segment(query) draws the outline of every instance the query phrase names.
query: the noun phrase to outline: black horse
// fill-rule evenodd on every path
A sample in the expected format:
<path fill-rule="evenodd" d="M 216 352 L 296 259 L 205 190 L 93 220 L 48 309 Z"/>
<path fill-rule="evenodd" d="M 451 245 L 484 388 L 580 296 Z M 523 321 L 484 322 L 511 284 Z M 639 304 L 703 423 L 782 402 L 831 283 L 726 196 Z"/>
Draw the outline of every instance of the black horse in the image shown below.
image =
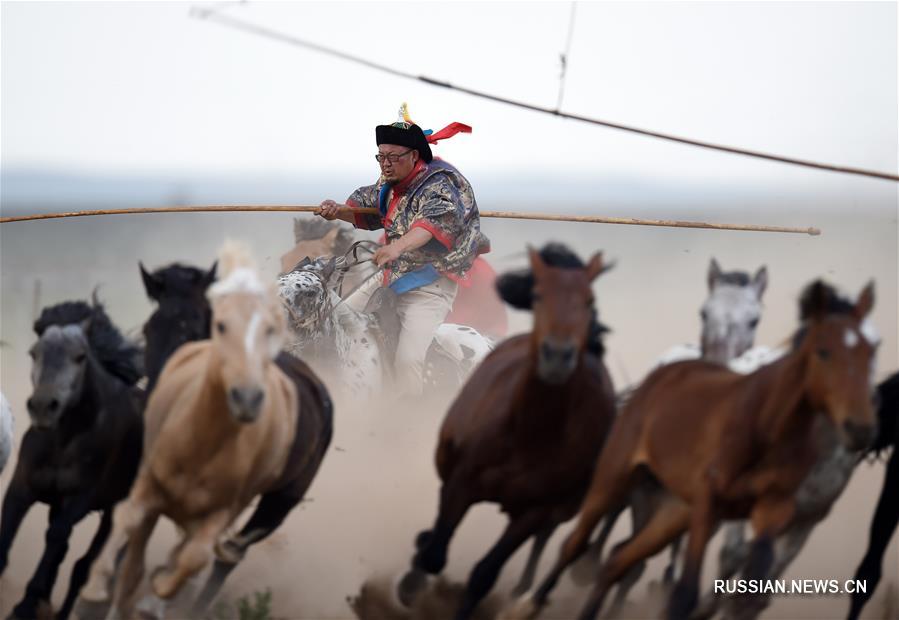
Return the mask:
<path fill-rule="evenodd" d="M 892 447 L 892 452 L 887 465 L 883 486 L 870 529 L 868 549 L 855 575 L 855 580 L 866 580 L 865 592 L 853 592 L 848 619 L 854 620 L 858 618 L 863 608 L 872 595 L 881 577 L 883 558 L 892 536 L 899 522 L 899 371 L 880 384 L 877 390 L 879 401 L 878 413 L 879 423 L 879 432 L 871 451 L 879 455 L 882 451 Z"/>
<path fill-rule="evenodd" d="M 175 263 L 150 273 L 139 263 L 140 270 L 147 296 L 157 303 L 157 308 L 143 327 L 145 342 L 145 364 L 148 381 L 147 394 L 152 391 L 165 363 L 178 347 L 187 342 L 208 338 L 210 333 L 211 309 L 205 298 L 206 289 L 215 280 L 217 263 L 208 271 Z"/>
<path fill-rule="evenodd" d="M 192 617 L 198 617 L 215 597 L 229 574 L 241 560 L 250 546 L 264 539 L 280 526 L 291 510 L 300 503 L 316 474 L 329 447 L 333 431 L 333 405 L 325 386 L 305 363 L 283 351 L 276 360 L 277 365 L 295 384 L 299 398 L 298 417 L 296 438 L 281 483 L 272 491 L 262 496 L 255 510 L 239 533 L 220 545 L 212 572 L 192 611 Z M 147 294 L 159 305 L 144 327 L 147 354 L 146 361 L 149 386 L 154 384 L 169 356 L 185 342 L 209 338 L 211 310 L 205 291 L 215 279 L 216 265 L 207 271 L 184 265 L 175 264 L 149 273 L 140 265 Z"/>
<path fill-rule="evenodd" d="M 22 600 L 15 607 L 11 616 L 25 619 L 36 618 L 39 606 L 48 605 L 59 566 L 68 551 L 68 540 L 75 525 L 93 510 L 102 511 L 100 525 L 85 555 L 75 564 L 66 598 L 56 617 L 66 619 L 95 559 L 110 533 L 113 507 L 127 495 L 138 468 L 142 446 L 141 392 L 135 385 L 142 374 L 139 349 L 120 334 L 95 298 L 92 306 L 84 302 L 68 302 L 45 308 L 33 327 L 39 338 L 31 350 L 33 392 L 26 404 L 32 422 L 21 443 L 16 469 L 3 503 L 0 527 L 0 575 L 6 570 L 10 548 L 20 525 L 33 503 L 44 502 L 50 507 L 45 549 Z"/>

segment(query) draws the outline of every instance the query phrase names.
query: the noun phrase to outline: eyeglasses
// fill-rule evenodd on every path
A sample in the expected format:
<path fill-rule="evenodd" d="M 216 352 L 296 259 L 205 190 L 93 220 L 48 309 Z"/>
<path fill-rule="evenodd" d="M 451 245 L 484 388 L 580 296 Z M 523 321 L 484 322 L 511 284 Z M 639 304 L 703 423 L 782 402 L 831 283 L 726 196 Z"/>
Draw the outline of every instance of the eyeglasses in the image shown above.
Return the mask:
<path fill-rule="evenodd" d="M 393 164 L 397 163 L 399 160 L 401 158 L 415 150 L 416 149 L 409 149 L 403 153 L 397 154 L 385 154 L 379 153 L 375 155 L 376 162 L 382 163 L 388 161 Z"/>

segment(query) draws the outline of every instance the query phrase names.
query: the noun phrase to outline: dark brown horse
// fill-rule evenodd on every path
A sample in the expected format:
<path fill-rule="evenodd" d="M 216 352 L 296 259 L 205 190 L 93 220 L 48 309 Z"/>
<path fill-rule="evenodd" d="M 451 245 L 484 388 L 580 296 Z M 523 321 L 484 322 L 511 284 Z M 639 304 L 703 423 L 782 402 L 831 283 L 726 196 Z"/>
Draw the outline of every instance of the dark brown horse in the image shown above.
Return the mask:
<path fill-rule="evenodd" d="M 689 361 L 660 367 L 638 388 L 614 425 L 575 528 L 564 543 L 558 561 L 532 599 L 521 602 L 513 614 L 533 616 L 544 604 L 565 568 L 585 550 L 590 533 L 606 512 L 620 504 L 634 485 L 647 478 L 656 479 L 667 492 L 647 525 L 616 550 L 604 565 L 580 618 L 595 618 L 610 587 L 634 564 L 654 554 L 687 529 L 690 535 L 683 574 L 672 595 L 668 611 L 669 618 L 687 618 L 695 605 L 702 560 L 707 542 L 722 519 L 749 518 L 756 534 L 744 575 L 749 580 L 766 578 L 772 561 L 772 542 L 790 523 L 795 511 L 795 493 L 816 459 L 813 428 L 817 415 L 824 411 L 851 450 L 865 447 L 874 435 L 875 422 L 868 377 L 875 349 L 860 331 L 860 324 L 873 305 L 873 284 L 865 288 L 856 304 L 840 313 L 833 312 L 835 291 L 819 281 L 807 288 L 801 302 L 801 315 L 810 317 L 796 335 L 791 353 L 749 375 L 740 375 L 707 361 Z"/>
<path fill-rule="evenodd" d="M 466 620 L 493 586 L 505 561 L 530 537 L 542 537 L 575 514 L 590 481 L 593 467 L 615 414 L 613 386 L 600 357 L 587 351 L 593 320 L 593 296 L 590 283 L 604 270 L 600 253 L 585 266 L 564 268 L 548 266 L 536 251 L 530 250 L 534 289 L 529 291 L 534 315 L 533 332 L 506 340 L 484 360 L 455 400 L 441 427 L 435 461 L 442 483 L 438 514 L 434 528 L 418 535 L 412 569 L 400 583 L 400 599 L 409 603 L 428 575 L 440 573 L 445 566 L 450 539 L 469 507 L 478 502 L 497 502 L 510 520 L 502 536 L 473 570 L 456 617 Z"/>

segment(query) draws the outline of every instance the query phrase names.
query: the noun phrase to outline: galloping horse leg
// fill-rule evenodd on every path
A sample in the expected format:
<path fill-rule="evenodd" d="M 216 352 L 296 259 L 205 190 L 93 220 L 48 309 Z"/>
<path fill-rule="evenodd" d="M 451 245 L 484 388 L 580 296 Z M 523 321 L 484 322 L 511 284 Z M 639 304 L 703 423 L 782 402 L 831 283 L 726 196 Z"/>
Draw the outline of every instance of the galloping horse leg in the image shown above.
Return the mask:
<path fill-rule="evenodd" d="M 600 466 L 597 471 L 602 475 L 595 477 L 585 499 L 576 525 L 561 547 L 557 561 L 550 573 L 546 576 L 532 597 L 518 602 L 511 611 L 512 616 L 536 617 L 540 609 L 546 605 L 550 593 L 554 588 L 565 569 L 585 552 L 591 534 L 599 520 L 610 510 L 623 504 L 629 487 L 631 472 L 626 469 L 614 471 L 612 467 L 604 468 Z"/>
<path fill-rule="evenodd" d="M 602 557 L 602 552 L 617 520 L 627 506 L 621 505 L 606 515 L 603 520 L 603 524 L 599 534 L 584 553 L 571 566 L 570 574 L 573 581 L 579 585 L 586 585 L 594 583 Z"/>
<path fill-rule="evenodd" d="M 533 510 L 524 514 L 512 518 L 500 538 L 483 558 L 475 566 L 470 575 L 464 596 L 455 616 L 455 620 L 467 620 L 472 616 L 477 605 L 493 587 L 505 562 L 527 539 L 536 533 L 543 534 L 547 532 L 551 533 L 555 525 L 547 526 L 548 512 L 544 510 Z"/>
<path fill-rule="evenodd" d="M 75 564 L 72 571 L 68 590 L 62 606 L 56 616 L 57 620 L 65 620 L 71 612 L 78 595 L 82 587 L 86 582 L 91 565 L 102 549 L 112 529 L 112 508 L 110 507 L 103 511 L 98 528 L 91 542 L 87 551 Z"/>
<path fill-rule="evenodd" d="M 629 540 L 620 546 L 602 567 L 596 582 L 579 617 L 582 620 L 592 620 L 597 617 L 607 594 L 611 587 L 635 565 L 656 553 L 685 531 L 690 521 L 691 507 L 675 496 L 667 495 L 664 503 L 652 515 L 648 523 Z"/>
<path fill-rule="evenodd" d="M 420 533 L 416 541 L 417 552 L 413 560 L 413 566 L 431 574 L 439 574 L 443 569 L 446 563 L 448 545 L 456 529 L 472 503 L 467 492 L 459 481 L 461 477 L 457 476 L 442 486 L 438 515 L 432 530 Z"/>
<path fill-rule="evenodd" d="M 124 524 L 127 535 L 127 541 L 119 572 L 114 586 L 113 609 L 124 620 L 133 617 L 139 586 L 145 571 L 145 553 L 147 544 L 158 519 L 159 512 L 136 509 L 128 515 L 129 521 Z"/>
<path fill-rule="evenodd" d="M 663 507 L 666 497 L 665 491 L 660 486 L 638 485 L 631 491 L 632 536 L 627 540 L 632 540 L 647 524 L 655 513 Z M 640 578 L 645 570 L 646 562 L 641 560 L 636 563 L 626 572 L 618 583 L 615 596 L 608 615 L 614 617 L 618 616 L 626 601 L 627 595 Z M 616 546 L 616 551 L 628 541 L 625 541 Z"/>
<path fill-rule="evenodd" d="M 410 606 L 416 594 L 426 585 L 426 574 L 440 574 L 446 563 L 448 546 L 453 534 L 472 503 L 463 483 L 459 482 L 462 478 L 458 474 L 442 485 L 437 519 L 433 529 L 420 532 L 417 537 L 415 543 L 417 549 L 412 561 L 410 570 L 404 575 L 398 585 L 397 596 L 402 604 Z"/>
<path fill-rule="evenodd" d="M 771 576 L 771 570 L 774 565 L 774 541 L 789 525 L 795 513 L 795 501 L 792 496 L 776 497 L 763 497 L 754 507 L 751 516 L 752 527 L 756 534 L 751 546 L 748 558 L 743 571 L 743 578 L 749 580 L 761 580 Z M 756 617 L 767 605 L 767 596 L 747 593 L 735 596 L 732 604 L 738 611 L 738 617 Z"/>
<path fill-rule="evenodd" d="M 25 475 L 19 473 L 18 466 L 15 475 L 3 500 L 2 513 L 0 517 L 0 577 L 3 574 L 7 565 L 9 552 L 16 534 L 24 518 L 36 499 L 24 481 Z M 18 463 L 23 463 L 21 456 Z"/>
<path fill-rule="evenodd" d="M 709 489 L 694 501 L 690 518 L 690 530 L 686 556 L 682 575 L 671 595 L 667 614 L 670 620 L 686 620 L 697 604 L 699 582 L 704 554 L 709 540 L 716 529 L 717 521 Z"/>
<path fill-rule="evenodd" d="M 676 537 L 670 546 L 670 557 L 669 562 L 664 571 L 663 575 L 662 584 L 668 586 L 672 585 L 675 581 L 676 566 L 679 558 L 681 545 L 682 541 L 682 537 Z"/>
<path fill-rule="evenodd" d="M 89 577 L 81 592 L 79 606 L 94 608 L 111 601 L 110 589 L 116 569 L 121 564 L 124 570 L 124 557 L 128 552 L 128 543 L 133 531 L 147 515 L 158 511 L 156 496 L 152 492 L 150 484 L 140 475 L 135 482 L 129 497 L 115 506 L 112 519 L 112 531 L 105 545 L 91 566 Z M 128 570 L 133 572 L 136 568 L 129 565 Z M 142 560 L 138 568 L 143 571 Z M 119 585 L 117 582 L 114 589 L 118 590 Z"/>
<path fill-rule="evenodd" d="M 881 577 L 883 558 L 891 538 L 899 523 L 899 486 L 899 446 L 895 446 L 888 465 L 881 493 L 870 529 L 868 549 L 855 574 L 855 581 L 865 580 L 867 586 L 864 592 L 853 592 L 848 619 L 857 620 L 862 609 L 873 594 Z"/>
<path fill-rule="evenodd" d="M 747 560 L 749 549 L 744 537 L 744 521 L 736 521 L 726 525 L 724 529 L 724 542 L 719 553 L 719 559 L 718 580 L 730 580 L 737 573 Z M 717 612 L 721 602 L 721 594 L 717 593 L 713 589 L 702 598 L 697 607 L 691 615 L 691 620 L 706 620 L 710 618 Z"/>
<path fill-rule="evenodd" d="M 539 531 L 534 537 L 530 553 L 524 570 L 518 583 L 512 591 L 512 595 L 516 597 L 525 593 L 532 587 L 538 564 L 541 556 L 546 544 L 556 528 L 555 523 Z"/>
<path fill-rule="evenodd" d="M 215 551 L 216 557 L 212 570 L 202 591 L 192 606 L 191 617 L 200 617 L 215 598 L 229 575 L 242 560 L 250 546 L 266 538 L 280 526 L 290 512 L 301 500 L 308 484 L 303 485 L 292 485 L 284 489 L 268 493 L 262 496 L 255 511 L 239 533 L 216 546 Z"/>
<path fill-rule="evenodd" d="M 162 599 L 169 599 L 175 596 L 186 580 L 204 568 L 213 555 L 213 550 L 216 540 L 229 523 L 232 513 L 228 510 L 221 510 L 210 515 L 201 523 L 197 529 L 187 534 L 188 537 L 179 552 L 172 566 L 156 571 L 151 580 L 153 592 Z"/>
<path fill-rule="evenodd" d="M 63 503 L 53 505 L 50 512 L 49 525 L 45 538 L 45 548 L 33 577 L 27 585 L 25 596 L 13 610 L 13 617 L 30 618 L 36 617 L 38 602 L 49 601 L 60 564 L 68 551 L 68 540 L 75 525 L 89 513 L 93 495 L 84 494 L 68 498 Z"/>

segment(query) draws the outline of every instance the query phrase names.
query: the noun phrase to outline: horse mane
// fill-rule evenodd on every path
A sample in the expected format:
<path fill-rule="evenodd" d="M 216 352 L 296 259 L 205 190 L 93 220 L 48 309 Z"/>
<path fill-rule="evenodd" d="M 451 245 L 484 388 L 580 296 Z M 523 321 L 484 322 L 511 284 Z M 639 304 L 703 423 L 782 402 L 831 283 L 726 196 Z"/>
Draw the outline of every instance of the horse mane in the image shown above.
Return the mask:
<path fill-rule="evenodd" d="M 231 240 L 227 240 L 220 249 L 218 263 L 221 267 L 222 273 L 222 278 L 208 289 L 209 298 L 214 298 L 233 293 L 249 293 L 263 295 L 267 293 L 267 288 L 260 278 L 256 269 L 256 264 L 249 248 L 245 243 Z"/>
<path fill-rule="evenodd" d="M 811 320 L 829 315 L 845 315 L 852 314 L 855 308 L 854 304 L 847 299 L 839 295 L 834 287 L 821 280 L 815 280 L 804 289 L 800 297 L 799 306 L 799 318 L 802 325 L 795 333 L 792 340 L 794 349 L 798 348 L 807 330 L 807 324 Z"/>
<path fill-rule="evenodd" d="M 142 361 L 143 353 L 137 344 L 126 339 L 108 317 L 102 304 L 94 296 L 93 305 L 83 301 L 71 301 L 58 304 L 43 309 L 38 319 L 34 322 L 33 329 L 39 338 L 51 325 L 62 326 L 82 323 L 86 320 L 90 320 L 86 335 L 90 347 L 98 361 L 105 370 L 131 386 L 135 385 L 144 373 Z"/>
<path fill-rule="evenodd" d="M 870 449 L 875 456 L 879 457 L 883 451 L 892 446 L 894 450 L 899 450 L 899 372 L 896 372 L 878 385 L 877 390 L 879 400 L 878 413 L 878 433 Z"/>
<path fill-rule="evenodd" d="M 502 299 L 514 308 L 522 310 L 532 310 L 532 293 L 534 286 L 534 277 L 530 267 L 505 273 L 498 276 L 495 283 L 496 289 Z M 539 255 L 546 265 L 556 268 L 569 269 L 583 269 L 587 266 L 572 250 L 562 243 L 550 242 L 543 246 L 539 251 Z M 605 351 L 602 341 L 603 334 L 610 332 L 609 328 L 598 321 L 596 308 L 593 308 L 588 341 L 588 349 L 601 357 Z M 613 267 L 611 265 L 603 268 L 603 272 Z"/>

